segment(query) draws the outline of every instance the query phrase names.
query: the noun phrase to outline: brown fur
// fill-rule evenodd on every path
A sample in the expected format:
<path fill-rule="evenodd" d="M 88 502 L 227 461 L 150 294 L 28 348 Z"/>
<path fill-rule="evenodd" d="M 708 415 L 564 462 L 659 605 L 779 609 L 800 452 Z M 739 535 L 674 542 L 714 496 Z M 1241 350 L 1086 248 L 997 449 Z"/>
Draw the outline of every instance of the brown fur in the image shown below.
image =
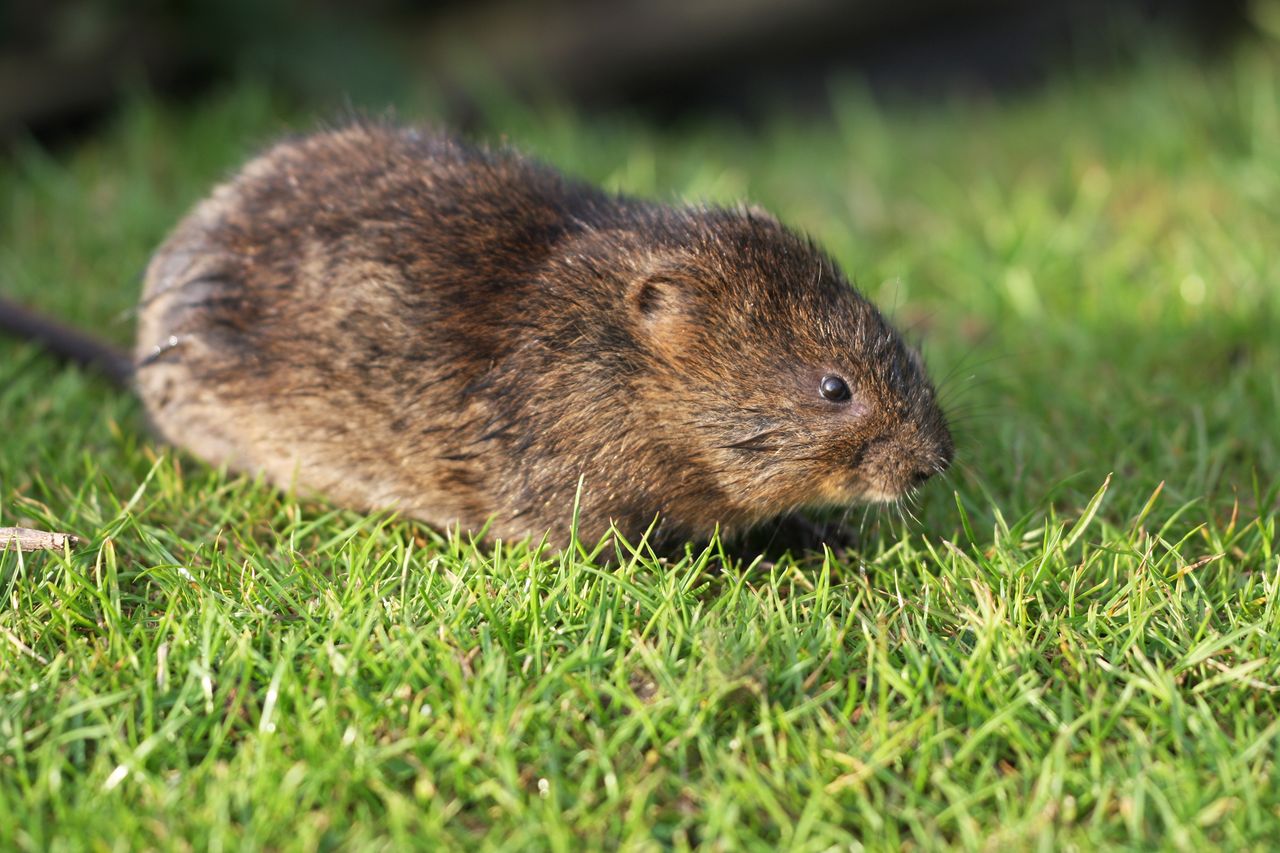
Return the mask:
<path fill-rule="evenodd" d="M 506 538 L 544 535 L 565 542 L 581 477 L 581 533 L 593 541 L 613 525 L 635 540 L 660 516 L 659 538 L 671 541 L 737 532 L 794 510 L 896 498 L 951 461 L 952 441 L 919 358 L 821 252 L 761 211 L 683 208 L 612 196 L 509 152 L 485 152 L 428 132 L 359 125 L 280 143 L 194 209 L 155 255 L 148 270 L 137 346 L 138 386 L 152 420 L 164 437 L 206 459 L 362 508 L 391 507 L 440 527 L 456 525 Z M 848 403 L 823 400 L 818 385 L 827 373 L 839 373 L 853 390 Z"/>

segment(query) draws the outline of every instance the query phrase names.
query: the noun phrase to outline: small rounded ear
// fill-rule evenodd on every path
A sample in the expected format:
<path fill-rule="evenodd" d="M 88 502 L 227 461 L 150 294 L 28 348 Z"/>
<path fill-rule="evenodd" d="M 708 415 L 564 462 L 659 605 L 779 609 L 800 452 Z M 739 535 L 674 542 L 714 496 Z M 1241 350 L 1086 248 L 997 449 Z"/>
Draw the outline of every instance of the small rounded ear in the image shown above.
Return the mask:
<path fill-rule="evenodd" d="M 682 280 L 668 272 L 642 274 L 631 282 L 627 295 L 628 309 L 641 339 L 655 352 L 675 358 L 682 351 L 697 323 L 695 298 L 691 282 Z"/>
<path fill-rule="evenodd" d="M 681 283 L 668 275 L 658 274 L 650 274 L 639 277 L 631 283 L 628 298 L 630 308 L 642 322 L 652 323 L 682 312 L 688 296 Z"/>

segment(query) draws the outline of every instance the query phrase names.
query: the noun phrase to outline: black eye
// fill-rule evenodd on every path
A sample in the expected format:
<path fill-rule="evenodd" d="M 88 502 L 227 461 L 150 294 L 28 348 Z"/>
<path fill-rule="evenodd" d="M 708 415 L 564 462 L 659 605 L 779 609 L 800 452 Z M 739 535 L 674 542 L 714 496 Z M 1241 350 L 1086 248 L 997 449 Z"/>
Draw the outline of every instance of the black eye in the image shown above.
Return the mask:
<path fill-rule="evenodd" d="M 835 402 L 842 402 L 850 399 L 851 393 L 847 383 L 837 375 L 826 375 L 820 383 L 820 393 L 825 399 Z"/>

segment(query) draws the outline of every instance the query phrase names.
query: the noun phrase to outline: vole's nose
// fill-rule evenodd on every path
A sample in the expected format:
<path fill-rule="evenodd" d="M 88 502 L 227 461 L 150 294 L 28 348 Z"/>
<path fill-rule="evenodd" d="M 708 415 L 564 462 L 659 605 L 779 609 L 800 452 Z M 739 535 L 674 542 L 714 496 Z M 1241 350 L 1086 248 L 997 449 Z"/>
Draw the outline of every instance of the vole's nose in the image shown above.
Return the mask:
<path fill-rule="evenodd" d="M 933 477 L 946 471 L 954 457 L 954 449 L 949 434 L 945 433 L 928 438 L 917 433 L 902 437 L 886 437 L 876 441 L 866 448 L 861 464 L 871 477 L 882 499 L 893 500 L 920 486 Z"/>
<path fill-rule="evenodd" d="M 909 488 L 917 488 L 934 476 L 945 472 L 953 459 L 954 452 L 949 446 L 944 450 L 939 452 L 938 455 L 917 460 L 908 470 L 905 478 Z"/>
<path fill-rule="evenodd" d="M 913 471 L 908 476 L 909 487 L 914 488 L 920 486 L 933 476 L 938 471 L 932 467 L 920 467 Z"/>
<path fill-rule="evenodd" d="M 915 468 L 909 476 L 910 484 L 912 488 L 919 486 L 935 475 L 944 473 L 950 466 L 954 458 L 954 446 L 948 432 L 946 433 L 934 452 L 928 457 L 918 461 Z"/>

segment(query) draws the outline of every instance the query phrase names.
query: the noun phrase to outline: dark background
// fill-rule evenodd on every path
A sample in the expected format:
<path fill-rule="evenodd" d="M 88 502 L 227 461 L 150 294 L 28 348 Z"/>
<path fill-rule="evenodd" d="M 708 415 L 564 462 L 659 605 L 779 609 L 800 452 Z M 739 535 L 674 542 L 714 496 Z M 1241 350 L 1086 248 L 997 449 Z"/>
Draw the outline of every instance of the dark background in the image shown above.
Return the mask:
<path fill-rule="evenodd" d="M 525 99 L 551 95 L 584 111 L 621 108 L 641 111 L 655 121 L 674 121 L 691 113 L 722 112 L 748 121 L 767 106 L 822 111 L 832 75 L 855 75 L 881 97 L 910 98 L 1005 95 L 1033 87 L 1060 69 L 1106 71 L 1131 61 L 1150 40 L 1166 40 L 1209 61 L 1251 26 L 1248 4 L 1240 0 L 1079 0 L 1073 3 L 1038 0 L 578 0 L 415 3 L 399 0 L 344 3 L 333 0 L 139 0 L 0 0 L 0 141 L 33 135 L 44 142 L 80 133 L 132 92 L 182 99 L 229 81 L 250 77 L 305 103 L 377 108 L 399 102 L 410 92 L 433 91 L 444 119 L 465 127 L 474 116 L 477 92 L 496 91 Z"/>

